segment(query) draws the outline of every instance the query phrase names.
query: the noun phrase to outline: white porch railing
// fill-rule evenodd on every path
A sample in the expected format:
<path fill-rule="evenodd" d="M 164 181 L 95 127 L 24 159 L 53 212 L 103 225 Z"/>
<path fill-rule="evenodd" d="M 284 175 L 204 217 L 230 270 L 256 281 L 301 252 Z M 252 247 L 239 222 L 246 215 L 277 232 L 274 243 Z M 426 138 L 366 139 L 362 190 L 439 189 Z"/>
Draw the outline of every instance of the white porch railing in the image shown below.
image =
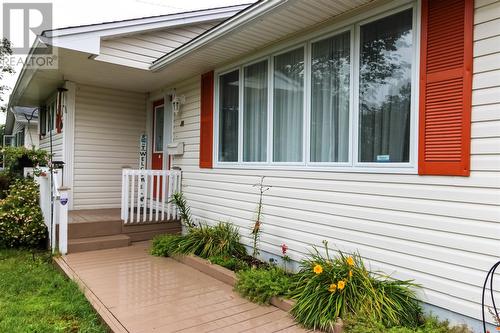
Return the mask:
<path fill-rule="evenodd" d="M 50 169 L 46 168 L 42 168 L 42 175 L 35 178 L 40 187 L 40 205 L 45 224 L 48 230 L 50 247 L 53 253 L 57 250 L 62 254 L 66 254 L 68 247 L 68 197 L 67 188 L 60 187 L 62 180 L 62 174 L 61 170 L 53 170 L 52 179 L 51 183 Z M 56 233 L 56 226 L 59 225 L 59 229 Z"/>
<path fill-rule="evenodd" d="M 122 173 L 122 188 L 121 217 L 124 223 L 142 223 L 164 221 L 179 218 L 178 212 L 174 204 L 169 202 L 173 193 L 180 192 L 181 186 L 181 171 L 175 170 L 142 170 L 124 169 Z"/>

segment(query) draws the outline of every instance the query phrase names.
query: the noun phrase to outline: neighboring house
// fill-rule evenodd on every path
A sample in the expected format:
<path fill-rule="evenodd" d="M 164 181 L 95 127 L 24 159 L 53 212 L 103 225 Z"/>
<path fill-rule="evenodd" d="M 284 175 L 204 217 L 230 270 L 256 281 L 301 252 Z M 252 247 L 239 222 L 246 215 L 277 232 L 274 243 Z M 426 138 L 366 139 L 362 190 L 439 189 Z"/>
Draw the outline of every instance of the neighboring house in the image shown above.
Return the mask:
<path fill-rule="evenodd" d="M 39 143 L 38 126 L 38 108 L 28 107 L 17 107 L 19 106 L 10 108 L 7 112 L 3 142 L 3 146 L 23 146 L 27 148 L 38 147 Z"/>
<path fill-rule="evenodd" d="M 243 237 L 254 216 L 258 197 L 254 185 L 262 177 L 271 188 L 264 196 L 264 219 L 261 249 L 267 255 L 279 255 L 282 242 L 289 246 L 291 259 L 298 260 L 326 238 L 331 246 L 346 251 L 359 251 L 372 267 L 405 279 L 414 279 L 425 287 L 422 297 L 431 309 L 454 320 L 477 324 L 481 313 L 481 290 L 485 275 L 500 253 L 500 1 L 488 0 L 390 1 L 336 0 L 328 1 L 261 1 L 243 10 L 241 6 L 47 31 L 39 39 L 56 47 L 59 59 L 59 70 L 22 71 L 9 105 L 40 107 L 41 147 L 48 149 L 50 132 L 55 159 L 65 161 L 64 183 L 71 188 L 69 205 L 72 211 L 121 208 L 128 223 L 134 215 L 147 219 L 163 205 L 157 198 L 175 183 L 161 184 L 159 174 L 136 171 L 137 183 L 122 168 L 138 169 L 145 161 L 148 170 L 181 169 L 183 190 L 195 216 L 213 222 L 226 219 L 242 228 Z M 64 109 L 52 104 L 60 87 L 67 89 L 60 97 Z M 52 119 L 62 122 L 51 131 L 44 124 Z M 145 188 L 136 189 L 140 176 Z"/>

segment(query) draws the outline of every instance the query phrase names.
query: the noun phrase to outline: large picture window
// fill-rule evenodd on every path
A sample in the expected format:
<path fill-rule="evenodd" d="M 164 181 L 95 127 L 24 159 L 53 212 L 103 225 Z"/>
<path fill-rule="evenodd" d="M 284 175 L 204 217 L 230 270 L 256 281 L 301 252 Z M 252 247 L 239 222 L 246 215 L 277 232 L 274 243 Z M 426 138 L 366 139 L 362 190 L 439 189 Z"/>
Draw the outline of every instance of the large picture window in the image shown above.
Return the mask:
<path fill-rule="evenodd" d="M 217 161 L 236 166 L 249 164 L 349 168 L 370 168 L 375 167 L 414 168 L 416 134 L 413 111 L 416 106 L 412 84 L 416 79 L 415 58 L 418 54 L 415 30 L 415 5 L 407 5 L 399 10 L 351 24 L 330 33 L 315 37 L 281 51 L 277 51 L 252 62 L 244 63 L 218 75 L 217 80 L 216 109 Z"/>

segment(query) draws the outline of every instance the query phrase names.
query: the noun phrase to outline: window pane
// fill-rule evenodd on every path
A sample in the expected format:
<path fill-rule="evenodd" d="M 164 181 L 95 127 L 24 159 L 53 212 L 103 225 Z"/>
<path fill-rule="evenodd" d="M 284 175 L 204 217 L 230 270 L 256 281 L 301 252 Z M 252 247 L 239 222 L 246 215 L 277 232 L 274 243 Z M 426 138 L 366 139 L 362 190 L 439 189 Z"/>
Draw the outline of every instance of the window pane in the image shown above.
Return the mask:
<path fill-rule="evenodd" d="M 298 162 L 303 160 L 302 152 L 303 150 L 303 126 L 304 72 L 304 49 L 300 48 L 274 57 L 274 85 L 273 108 L 273 161 L 280 162 Z"/>
<path fill-rule="evenodd" d="M 163 150 L 163 140 L 164 118 L 164 106 L 160 106 L 155 108 L 155 126 L 154 151 L 157 152 L 162 152 Z"/>
<path fill-rule="evenodd" d="M 349 150 L 349 101 L 350 93 L 349 89 L 350 75 L 350 32 L 345 33 L 312 44 L 311 99 L 311 134 L 310 148 L 311 154 L 310 159 L 314 162 L 347 162 Z"/>
<path fill-rule="evenodd" d="M 244 89 L 243 150 L 243 160 L 251 162 L 262 162 L 267 160 L 267 92 L 268 87 L 267 82 L 267 61 L 264 61 L 245 67 L 244 72 Z"/>
<path fill-rule="evenodd" d="M 412 32 L 412 11 L 411 9 L 368 24 L 361 27 L 360 82 L 359 91 L 360 120 L 359 161 L 364 162 L 409 162 L 411 79 L 413 30 Z"/>
<path fill-rule="evenodd" d="M 230 73 L 226 74 L 220 76 L 219 87 L 220 94 L 219 99 L 219 161 L 226 162 L 234 162 L 238 160 L 238 123 L 239 101 L 239 73 L 237 70 Z"/>

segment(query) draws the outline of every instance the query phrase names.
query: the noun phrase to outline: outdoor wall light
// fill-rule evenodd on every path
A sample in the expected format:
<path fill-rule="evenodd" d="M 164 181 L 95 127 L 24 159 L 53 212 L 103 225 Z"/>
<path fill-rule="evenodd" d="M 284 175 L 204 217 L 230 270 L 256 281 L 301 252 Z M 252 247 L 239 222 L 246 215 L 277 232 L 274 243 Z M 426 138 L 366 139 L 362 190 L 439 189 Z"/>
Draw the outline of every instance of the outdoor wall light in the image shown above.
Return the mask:
<path fill-rule="evenodd" d="M 184 104 L 185 104 L 185 97 L 184 95 L 180 96 L 177 96 L 174 88 L 172 95 L 172 109 L 174 113 L 174 114 L 178 114 L 180 111 L 181 105 Z"/>

